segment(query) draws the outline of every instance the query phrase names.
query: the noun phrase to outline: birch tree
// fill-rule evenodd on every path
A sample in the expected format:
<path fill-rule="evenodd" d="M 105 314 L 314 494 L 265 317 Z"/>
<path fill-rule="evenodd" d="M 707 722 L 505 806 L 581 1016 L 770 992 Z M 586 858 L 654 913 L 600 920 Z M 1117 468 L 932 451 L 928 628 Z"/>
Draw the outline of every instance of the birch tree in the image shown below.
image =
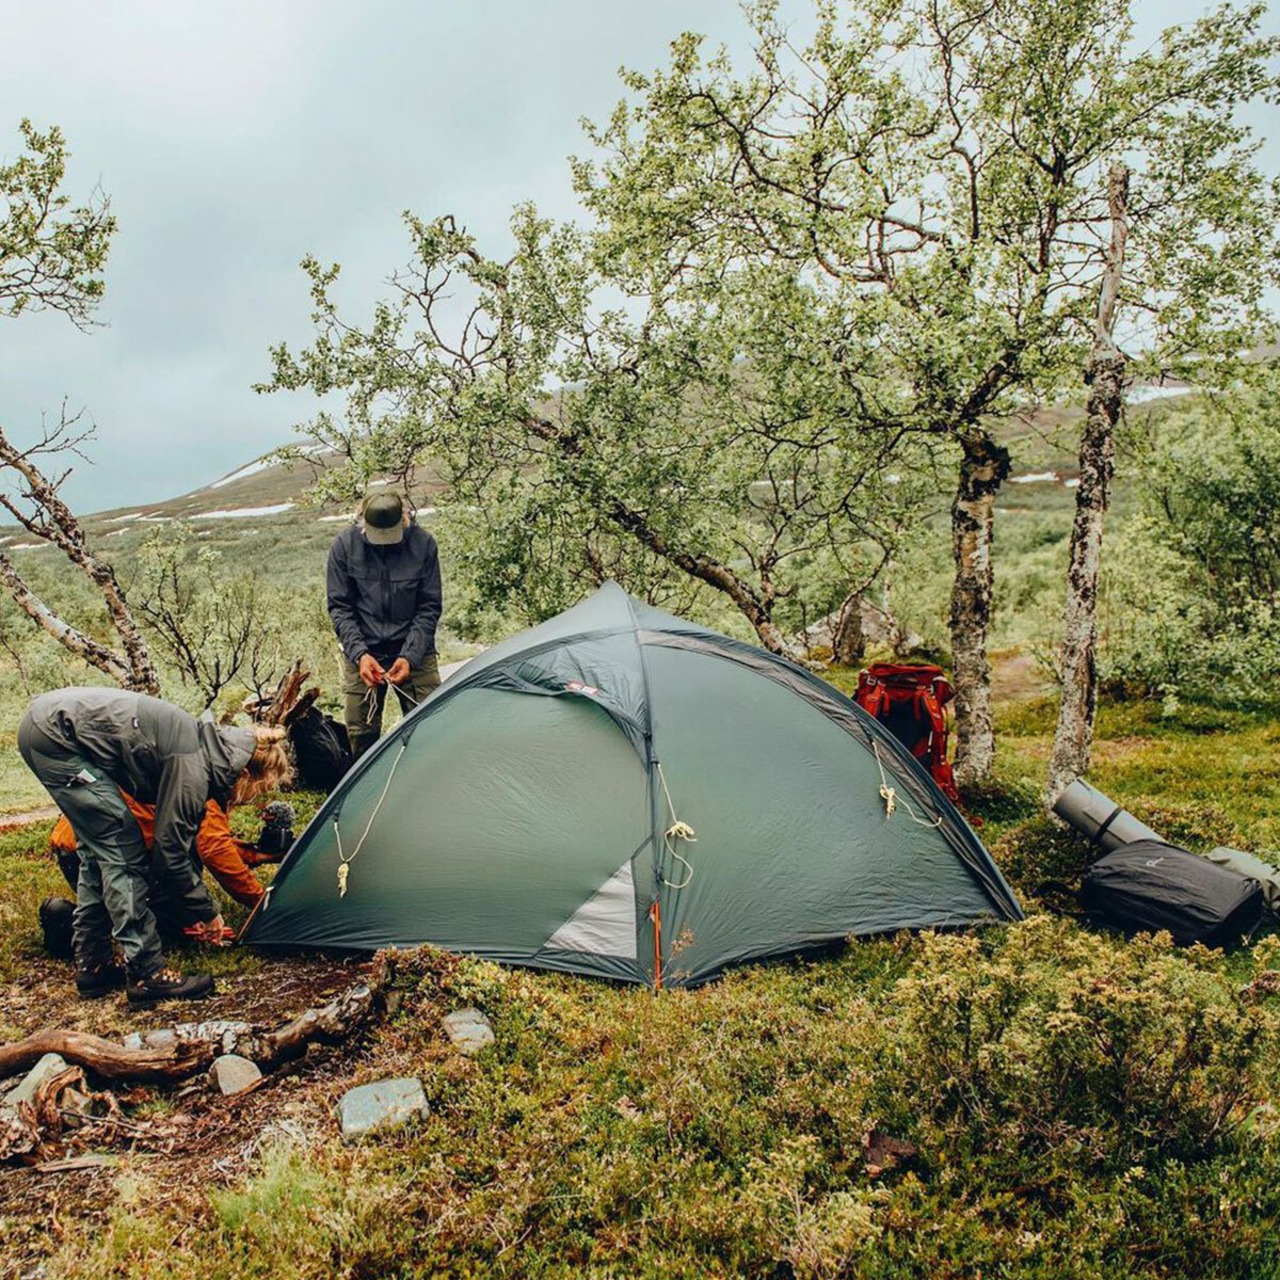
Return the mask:
<path fill-rule="evenodd" d="M 968 785 L 987 773 L 994 755 L 987 652 L 993 581 L 993 508 L 1012 461 L 996 430 L 1000 419 L 1072 390 L 1088 351 L 1111 236 L 1106 173 L 1137 150 L 1152 190 L 1135 193 L 1131 214 L 1183 175 L 1206 167 L 1215 130 L 1203 124 L 1247 98 L 1271 93 L 1266 64 L 1276 44 L 1258 34 L 1264 7 L 1224 8 L 1187 28 L 1171 28 L 1153 50 L 1135 51 L 1127 0 L 1070 0 L 1048 7 L 1007 0 L 883 0 L 867 9 L 819 2 L 814 36 L 803 48 L 793 44 L 772 3 L 751 6 L 754 61 L 743 68 L 689 34 L 676 42 L 668 69 L 626 77 L 633 98 L 590 134 L 599 154 L 577 165 L 578 186 L 601 224 L 617 275 L 638 282 L 664 274 L 667 289 L 690 299 L 718 288 L 726 276 L 762 261 L 789 263 L 846 319 L 855 348 L 846 366 L 857 389 L 862 432 L 928 435 L 948 443 L 958 459 L 951 520 L 955 573 L 950 622 L 957 701 L 957 779 Z M 1184 355 L 1206 334 L 1237 337 L 1257 315 L 1258 264 L 1273 239 L 1274 195 L 1248 162 L 1248 147 L 1239 137 L 1216 174 L 1241 185 L 1215 191 L 1238 211 L 1214 247 L 1161 234 L 1163 280 L 1132 272 L 1153 290 L 1142 302 L 1167 334 L 1183 319 Z M 1216 288 L 1204 287 L 1210 258 Z"/>
<path fill-rule="evenodd" d="M 343 456 L 349 465 L 327 482 L 357 490 L 368 480 L 429 458 L 445 486 L 443 501 L 469 529 L 465 545 L 479 591 L 495 602 L 518 603 L 533 620 L 557 611 L 607 576 L 661 604 L 694 586 L 729 603 L 767 649 L 796 658 L 802 656 L 783 614 L 813 556 L 822 557 L 837 579 L 832 608 L 875 581 L 921 493 L 928 458 L 915 458 L 893 438 L 848 433 L 843 424 L 858 412 L 840 383 L 841 321 L 788 269 L 741 273 L 709 305 L 690 306 L 657 290 L 633 293 L 629 310 L 608 305 L 613 284 L 588 233 L 552 224 L 523 207 L 511 221 L 515 251 L 502 258 L 486 252 L 450 218 L 406 219 L 414 250 L 390 297 L 364 326 L 343 319 L 332 297 L 336 272 L 308 259 L 317 336 L 306 350 L 275 349 L 273 379 L 261 389 L 345 394 L 344 412 L 316 414 L 302 429 Z M 885 479 L 893 455 L 894 484 Z"/>
<path fill-rule="evenodd" d="M 1145 68 L 1139 92 L 1124 84 L 1134 117 L 1126 147 L 1114 146 L 1109 171 L 1097 179 L 1106 200 L 1106 225 L 1090 346 L 1082 370 L 1088 398 L 1079 454 L 1080 482 L 1071 538 L 1059 666 L 1062 695 L 1046 790 L 1048 802 L 1088 768 L 1097 707 L 1097 606 L 1104 518 L 1109 505 L 1117 424 L 1123 414 L 1126 384 L 1134 371 L 1155 378 L 1172 373 L 1201 386 L 1228 386 L 1244 372 L 1241 355 L 1257 345 L 1274 324 L 1263 291 L 1280 279 L 1277 182 L 1256 165 L 1258 144 L 1238 118 L 1238 107 L 1249 101 L 1275 102 L 1279 82 L 1266 65 L 1278 42 L 1256 38 L 1259 7 L 1235 12 L 1225 9 L 1187 32 L 1168 31 Z"/>
<path fill-rule="evenodd" d="M 97 192 L 86 204 L 73 207 L 63 189 L 67 154 L 64 136 L 56 127 L 42 133 L 26 120 L 19 126 L 25 149 L 13 160 L 0 165 L 0 314 L 12 319 L 28 311 L 50 310 L 62 314 L 80 329 L 89 328 L 105 287 L 102 274 L 115 225 L 107 199 Z M 89 433 L 80 427 L 80 415 L 68 415 L 64 406 L 56 426 L 43 426 L 31 445 L 19 446 L 0 421 L 0 506 L 30 534 L 58 548 L 96 587 L 120 647 L 115 647 L 62 617 L 34 592 L 11 556 L 0 550 L 0 577 L 20 610 L 35 624 L 77 656 L 122 685 L 154 694 L 160 690 L 156 669 L 112 565 L 93 550 L 76 516 L 59 492 L 70 470 L 61 464 L 77 455 Z"/>

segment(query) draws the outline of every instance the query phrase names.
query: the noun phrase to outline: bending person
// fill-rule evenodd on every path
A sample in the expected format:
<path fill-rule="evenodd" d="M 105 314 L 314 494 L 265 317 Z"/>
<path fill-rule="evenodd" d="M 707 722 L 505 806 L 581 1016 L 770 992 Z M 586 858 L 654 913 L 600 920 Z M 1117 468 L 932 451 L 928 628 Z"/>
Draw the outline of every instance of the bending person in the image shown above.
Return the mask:
<path fill-rule="evenodd" d="M 87 999 L 126 984 L 129 1003 L 145 1006 L 167 998 L 201 998 L 213 992 L 210 974 L 183 975 L 166 967 L 148 893 L 148 872 L 188 919 L 203 923 L 206 936 L 220 938 L 224 924 L 189 853 L 210 798 L 225 806 L 242 803 L 287 783 L 292 774 L 281 729 L 221 727 L 147 695 L 106 688 L 72 688 L 40 695 L 32 701 L 18 729 L 18 750 L 71 825 L 81 854 L 73 932 L 77 990 Z M 154 854 L 149 856 L 144 836 L 125 799 L 124 792 L 154 808 Z M 124 957 L 124 969 L 113 961 L 112 938 Z"/>
<path fill-rule="evenodd" d="M 234 901 L 252 910 L 265 892 L 252 867 L 279 860 L 278 856 L 261 852 L 250 843 L 236 837 L 231 831 L 228 810 L 211 798 L 195 837 L 193 855 Z M 61 816 L 49 836 L 50 848 L 73 891 L 77 887 L 80 861 L 77 838 L 68 820 Z M 154 844 L 155 806 L 140 803 L 127 792 L 122 792 L 126 805 L 138 824 L 149 852 Z M 156 883 L 149 877 L 153 913 L 157 916 L 161 934 L 177 934 L 195 922 L 176 912 L 164 919 L 155 898 Z"/>

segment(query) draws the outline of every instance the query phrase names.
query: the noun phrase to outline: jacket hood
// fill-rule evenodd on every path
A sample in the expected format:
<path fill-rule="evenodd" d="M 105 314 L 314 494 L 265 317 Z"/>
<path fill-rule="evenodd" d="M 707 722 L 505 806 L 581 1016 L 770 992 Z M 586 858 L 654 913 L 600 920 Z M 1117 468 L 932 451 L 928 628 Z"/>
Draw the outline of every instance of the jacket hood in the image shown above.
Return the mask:
<path fill-rule="evenodd" d="M 202 749 L 208 762 L 210 794 L 223 803 L 230 794 L 237 778 L 249 762 L 256 745 L 256 736 L 252 729 L 221 726 L 203 718 L 196 722 Z"/>

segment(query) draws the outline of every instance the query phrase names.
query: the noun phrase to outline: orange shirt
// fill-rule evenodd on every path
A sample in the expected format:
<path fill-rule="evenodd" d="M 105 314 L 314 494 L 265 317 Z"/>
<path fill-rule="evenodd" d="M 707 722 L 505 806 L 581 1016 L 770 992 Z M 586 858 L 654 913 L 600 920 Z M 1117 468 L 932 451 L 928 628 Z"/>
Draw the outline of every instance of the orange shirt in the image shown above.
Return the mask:
<path fill-rule="evenodd" d="M 214 801 L 208 800 L 206 813 L 196 835 L 196 851 L 200 860 L 229 895 L 244 906 L 253 907 L 263 895 L 264 889 L 249 866 L 262 860 L 248 843 L 232 835 L 227 812 Z M 148 849 L 153 846 L 155 806 L 142 804 L 126 793 L 121 793 L 137 821 Z M 60 817 L 50 836 L 50 842 L 55 851 L 75 853 L 78 846 L 73 830 L 65 817 Z"/>

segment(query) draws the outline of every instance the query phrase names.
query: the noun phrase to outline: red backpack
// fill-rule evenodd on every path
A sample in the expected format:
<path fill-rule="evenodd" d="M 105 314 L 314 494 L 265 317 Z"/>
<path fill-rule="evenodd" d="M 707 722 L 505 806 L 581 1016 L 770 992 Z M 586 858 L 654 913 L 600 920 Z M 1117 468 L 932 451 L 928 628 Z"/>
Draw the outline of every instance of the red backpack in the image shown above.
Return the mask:
<path fill-rule="evenodd" d="M 954 691 L 941 668 L 936 665 L 876 663 L 860 673 L 855 699 L 862 708 L 885 725 L 915 756 L 945 794 L 959 806 L 960 800 L 947 754 L 948 732 L 945 707 L 954 697 Z"/>

